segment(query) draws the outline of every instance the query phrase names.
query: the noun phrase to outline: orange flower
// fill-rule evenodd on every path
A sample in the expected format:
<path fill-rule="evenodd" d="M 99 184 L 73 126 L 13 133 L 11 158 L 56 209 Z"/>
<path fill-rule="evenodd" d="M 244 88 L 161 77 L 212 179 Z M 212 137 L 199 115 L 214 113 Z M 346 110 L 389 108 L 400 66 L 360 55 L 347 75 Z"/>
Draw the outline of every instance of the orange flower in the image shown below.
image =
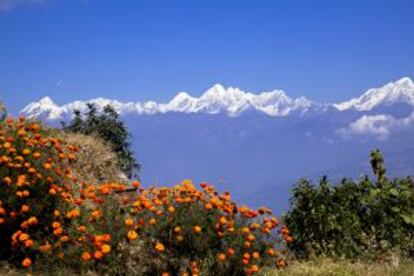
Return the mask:
<path fill-rule="evenodd" d="M 134 225 L 134 221 L 130 218 L 126 218 L 124 222 L 126 226 L 130 226 Z"/>
<path fill-rule="evenodd" d="M 162 252 L 165 251 L 165 247 L 162 243 L 158 242 L 157 242 L 155 246 L 155 248 L 158 252 Z"/>
<path fill-rule="evenodd" d="M 22 262 L 22 266 L 26 268 L 27 268 L 31 266 L 32 262 L 30 258 L 25 258 Z"/>
<path fill-rule="evenodd" d="M 27 234 L 25 233 L 21 233 L 23 234 L 20 234 L 19 239 L 19 241 L 23 242 L 29 239 L 31 237 Z"/>
<path fill-rule="evenodd" d="M 85 262 L 89 261 L 92 257 L 90 253 L 88 252 L 84 252 L 81 257 L 81 259 Z"/>
<path fill-rule="evenodd" d="M 230 248 L 227 250 L 227 255 L 230 256 L 234 255 L 235 252 L 234 249 Z"/>
<path fill-rule="evenodd" d="M 77 230 L 82 233 L 84 233 L 86 231 L 86 227 L 82 225 L 78 227 Z"/>
<path fill-rule="evenodd" d="M 47 244 L 40 246 L 39 249 L 41 252 L 46 252 L 51 250 L 51 246 L 50 244 Z"/>
<path fill-rule="evenodd" d="M 99 251 L 96 251 L 94 254 L 94 258 L 98 260 L 102 259 L 103 257 L 103 253 Z"/>
<path fill-rule="evenodd" d="M 138 235 L 136 231 L 132 230 L 133 231 L 129 231 L 127 234 L 127 236 L 129 240 L 133 240 L 137 239 Z"/>
<path fill-rule="evenodd" d="M 201 227 L 197 225 L 197 227 L 196 225 L 193 230 L 195 233 L 199 233 L 203 230 L 202 229 Z"/>
<path fill-rule="evenodd" d="M 251 273 L 257 273 L 259 271 L 259 267 L 258 266 L 254 264 L 255 265 L 253 265 L 247 270 Z"/>
<path fill-rule="evenodd" d="M 56 221 L 55 220 L 52 224 L 52 227 L 55 229 L 61 227 L 61 223 Z"/>
<path fill-rule="evenodd" d="M 106 254 L 110 252 L 111 250 L 111 246 L 107 244 L 103 244 L 105 245 L 102 245 L 101 250 L 102 253 Z"/>
<path fill-rule="evenodd" d="M 176 233 L 180 233 L 181 231 L 181 227 L 180 226 L 176 226 L 175 228 L 174 226 L 174 232 Z"/>
<path fill-rule="evenodd" d="M 25 244 L 25 247 L 29 247 L 28 248 L 33 246 L 34 244 L 33 240 L 29 239 L 27 240 L 26 240 L 24 244 Z"/>
<path fill-rule="evenodd" d="M 59 240 L 62 242 L 68 242 L 70 240 L 69 236 L 62 236 L 62 238 L 61 236 Z"/>
<path fill-rule="evenodd" d="M 254 259 L 259 259 L 260 258 L 260 254 L 258 252 L 254 252 L 253 251 L 252 256 Z"/>
<path fill-rule="evenodd" d="M 180 242 L 184 240 L 184 237 L 182 235 L 178 235 L 176 238 L 177 241 Z"/>
<path fill-rule="evenodd" d="M 174 206 L 169 206 L 167 210 L 169 211 L 167 212 L 174 213 L 175 211 L 175 210 Z"/>
<path fill-rule="evenodd" d="M 58 236 L 62 234 L 63 233 L 63 229 L 60 227 L 61 228 L 56 228 L 53 232 L 54 235 Z"/>
<path fill-rule="evenodd" d="M 218 257 L 219 261 L 220 261 L 224 262 L 226 259 L 226 255 L 222 253 L 221 253 L 217 255 L 219 256 Z"/>

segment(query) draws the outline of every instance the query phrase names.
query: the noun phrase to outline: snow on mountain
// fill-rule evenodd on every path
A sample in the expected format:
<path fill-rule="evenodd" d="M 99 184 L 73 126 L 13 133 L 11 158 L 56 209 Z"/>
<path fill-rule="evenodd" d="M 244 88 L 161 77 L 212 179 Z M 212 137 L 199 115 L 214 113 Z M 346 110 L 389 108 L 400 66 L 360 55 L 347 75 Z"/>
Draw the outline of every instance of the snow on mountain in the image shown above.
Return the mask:
<path fill-rule="evenodd" d="M 198 98 L 183 92 L 178 93 L 169 103 L 158 103 L 153 101 L 143 102 L 132 102 L 124 103 L 114 100 L 99 98 L 88 101 L 76 101 L 62 106 L 56 105 L 48 96 L 37 102 L 31 103 L 20 112 L 26 116 L 50 120 L 62 119 L 72 115 L 74 110 L 86 111 L 88 102 L 95 104 L 98 110 L 102 110 L 107 104 L 111 105 L 121 114 L 152 114 L 172 112 L 191 113 L 205 113 L 210 114 L 225 113 L 232 117 L 236 117 L 248 110 L 252 110 L 276 117 L 281 117 L 295 114 L 302 115 L 311 111 L 323 111 L 329 108 L 339 111 L 353 110 L 360 112 L 365 112 L 381 106 L 388 106 L 399 103 L 403 103 L 414 106 L 414 83 L 410 78 L 406 77 L 395 82 L 391 82 L 380 88 L 370 89 L 359 97 L 339 103 L 329 104 L 318 103 L 310 101 L 304 97 L 290 98 L 283 90 L 276 90 L 255 94 L 231 87 L 226 88 L 219 84 L 214 85 Z"/>
<path fill-rule="evenodd" d="M 191 96 L 184 92 L 179 92 L 169 103 L 159 103 L 152 101 L 142 103 L 138 102 L 134 102 L 122 103 L 118 101 L 101 98 L 93 99 L 87 102 L 77 101 L 61 106 L 56 105 L 48 96 L 37 102 L 33 102 L 24 108 L 21 113 L 29 117 L 41 118 L 51 120 L 61 119 L 72 114 L 74 110 L 84 111 L 87 107 L 87 103 L 94 103 L 98 110 L 102 110 L 107 104 L 111 105 L 121 114 L 128 114 L 132 113 L 141 114 L 151 114 L 172 112 L 195 113 L 206 113 L 211 114 L 226 113 L 230 116 L 237 116 L 247 110 L 254 110 L 265 113 L 270 116 L 286 116 L 297 111 L 300 114 L 306 113 L 312 105 L 318 105 L 302 97 L 295 99 L 290 98 L 282 90 L 276 90 L 259 94 L 254 94 L 249 92 L 245 92 L 237 88 L 224 88 L 221 84 L 216 84 L 198 98 Z"/>
<path fill-rule="evenodd" d="M 359 111 L 369 111 L 376 107 L 383 105 L 387 106 L 398 103 L 403 103 L 408 104 L 414 106 L 414 83 L 410 78 L 406 77 L 395 82 L 391 82 L 380 88 L 376 88 L 370 89 L 365 93 L 359 97 L 343 102 L 334 105 L 338 110 L 342 111 L 352 109 Z"/>

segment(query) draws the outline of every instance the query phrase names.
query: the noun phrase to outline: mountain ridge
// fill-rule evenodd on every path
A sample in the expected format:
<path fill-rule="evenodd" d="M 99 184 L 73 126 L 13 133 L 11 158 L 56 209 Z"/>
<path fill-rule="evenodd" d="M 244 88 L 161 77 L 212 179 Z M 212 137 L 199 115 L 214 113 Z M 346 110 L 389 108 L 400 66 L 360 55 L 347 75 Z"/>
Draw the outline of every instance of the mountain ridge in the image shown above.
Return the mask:
<path fill-rule="evenodd" d="M 51 120 L 61 119 L 71 115 L 75 109 L 84 111 L 88 102 L 96 104 L 98 110 L 102 110 L 104 106 L 110 104 L 121 114 L 133 113 L 150 115 L 158 113 L 179 112 L 191 114 L 196 113 L 205 113 L 210 114 L 225 113 L 231 117 L 236 117 L 248 110 L 253 110 L 274 117 L 283 117 L 295 114 L 303 115 L 311 111 L 322 112 L 328 109 L 333 109 L 340 112 L 349 110 L 362 111 L 369 111 L 382 105 L 389 105 L 397 103 L 403 103 L 414 106 L 414 82 L 408 77 L 404 77 L 394 82 L 390 82 L 379 88 L 371 88 L 360 96 L 349 100 L 337 103 L 324 103 L 312 101 L 303 96 L 291 99 L 283 90 L 274 90 L 257 94 L 243 91 L 238 88 L 230 87 L 226 88 L 220 84 L 215 84 L 199 97 L 194 97 L 186 92 L 180 92 L 167 103 L 158 103 L 154 101 L 140 102 L 121 102 L 104 98 L 97 98 L 87 101 L 76 101 L 58 106 L 51 98 L 47 96 L 36 102 L 29 103 L 20 113 L 30 117 L 41 118 Z"/>

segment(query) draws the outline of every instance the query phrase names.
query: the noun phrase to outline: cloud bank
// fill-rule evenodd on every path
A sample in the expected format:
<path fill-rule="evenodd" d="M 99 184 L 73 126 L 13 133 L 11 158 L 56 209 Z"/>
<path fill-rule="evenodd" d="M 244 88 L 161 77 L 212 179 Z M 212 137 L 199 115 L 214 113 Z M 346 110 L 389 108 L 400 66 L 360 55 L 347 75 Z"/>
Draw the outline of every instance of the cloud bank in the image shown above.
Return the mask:
<path fill-rule="evenodd" d="M 378 140 L 383 140 L 387 139 L 392 132 L 401 130 L 409 127 L 414 125 L 414 111 L 409 116 L 402 118 L 395 118 L 394 116 L 382 114 L 376 115 L 365 115 L 361 117 L 357 120 L 349 124 L 345 127 L 338 130 L 340 135 L 346 138 L 350 138 L 361 135 L 367 135 L 376 136 Z"/>

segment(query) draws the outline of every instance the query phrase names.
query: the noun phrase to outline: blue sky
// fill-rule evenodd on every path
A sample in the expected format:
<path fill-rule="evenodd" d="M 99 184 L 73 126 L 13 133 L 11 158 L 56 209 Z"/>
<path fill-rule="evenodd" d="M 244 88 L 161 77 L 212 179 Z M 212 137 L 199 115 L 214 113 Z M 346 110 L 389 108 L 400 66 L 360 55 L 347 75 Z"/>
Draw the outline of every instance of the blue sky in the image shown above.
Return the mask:
<path fill-rule="evenodd" d="M 380 0 L 307 1 L 285 0 L 238 1 L 122 0 L 0 0 L 0 96 L 14 113 L 30 102 L 49 94 L 59 104 L 79 99 L 84 100 L 96 97 L 116 98 L 123 101 L 168 100 L 179 91 L 187 91 L 194 95 L 198 95 L 215 83 L 239 87 L 244 90 L 259 91 L 280 88 L 292 96 L 304 95 L 312 100 L 325 101 L 344 100 L 359 94 L 368 88 L 381 85 L 404 76 L 414 77 L 414 15 L 414 1 Z"/>

